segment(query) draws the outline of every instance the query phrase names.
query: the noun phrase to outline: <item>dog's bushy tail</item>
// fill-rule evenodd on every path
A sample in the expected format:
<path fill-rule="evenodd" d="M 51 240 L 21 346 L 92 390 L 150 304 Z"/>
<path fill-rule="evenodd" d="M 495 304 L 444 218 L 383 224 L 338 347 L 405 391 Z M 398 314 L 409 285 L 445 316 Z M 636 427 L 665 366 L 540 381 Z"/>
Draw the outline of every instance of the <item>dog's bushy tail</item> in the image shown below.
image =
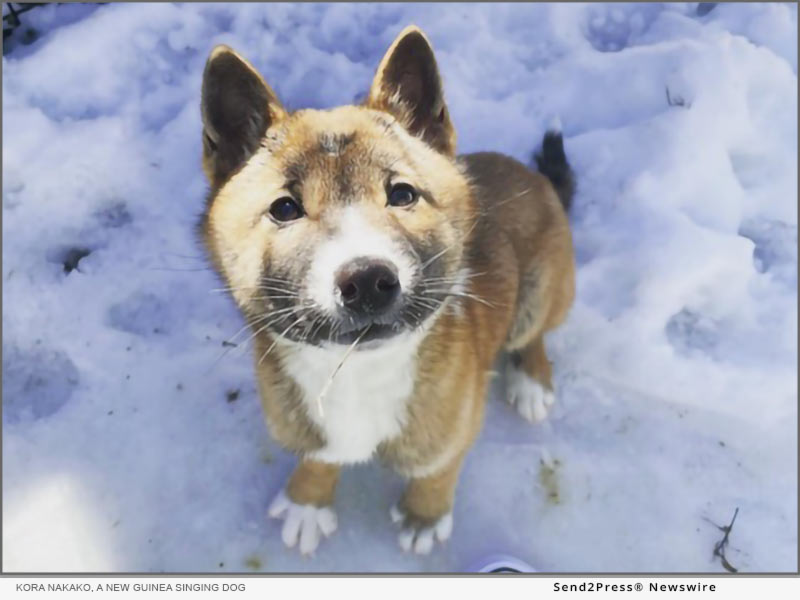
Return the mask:
<path fill-rule="evenodd" d="M 574 174 L 568 162 L 565 154 L 560 124 L 557 120 L 547 129 L 542 142 L 541 150 L 535 154 L 535 158 L 538 170 L 550 180 L 566 212 L 569 212 L 575 190 L 575 181 Z"/>

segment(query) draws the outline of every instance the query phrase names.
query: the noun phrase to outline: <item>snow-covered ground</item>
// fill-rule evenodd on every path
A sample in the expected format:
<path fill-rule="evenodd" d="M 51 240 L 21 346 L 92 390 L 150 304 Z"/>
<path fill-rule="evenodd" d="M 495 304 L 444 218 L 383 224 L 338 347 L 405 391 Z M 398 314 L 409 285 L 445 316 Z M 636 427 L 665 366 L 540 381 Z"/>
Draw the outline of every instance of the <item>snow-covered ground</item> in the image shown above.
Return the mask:
<path fill-rule="evenodd" d="M 797 563 L 797 10 L 796 4 L 721 4 L 702 16 L 694 3 L 670 5 L 413 5 L 177 5 L 157 4 L 41 7 L 22 16 L 38 33 L 15 32 L 3 59 L 3 569 L 14 571 L 459 571 L 492 552 L 512 553 L 546 571 L 724 571 L 714 547 L 738 507 L 726 557 L 740 571 L 794 571 Z M 458 488 L 454 535 L 448 545 L 425 558 L 401 553 L 388 514 L 403 481 L 376 464 L 349 469 L 337 495 L 340 530 L 308 560 L 282 547 L 279 522 L 266 519 L 265 510 L 294 462 L 269 439 L 260 412 L 248 348 L 222 346 L 243 324 L 206 262 L 193 229 L 207 190 L 200 169 L 199 91 L 203 64 L 213 44 L 228 43 L 250 58 L 290 107 L 330 107 L 361 98 L 383 53 L 399 30 L 413 21 L 427 32 L 437 52 L 462 152 L 496 149 L 528 162 L 551 116 L 559 114 L 580 186 L 572 216 L 578 265 L 578 298 L 567 323 L 548 339 L 559 389 L 556 413 L 543 426 L 525 424 L 501 400 L 503 381 L 496 380 L 482 437 L 472 451 Z"/>

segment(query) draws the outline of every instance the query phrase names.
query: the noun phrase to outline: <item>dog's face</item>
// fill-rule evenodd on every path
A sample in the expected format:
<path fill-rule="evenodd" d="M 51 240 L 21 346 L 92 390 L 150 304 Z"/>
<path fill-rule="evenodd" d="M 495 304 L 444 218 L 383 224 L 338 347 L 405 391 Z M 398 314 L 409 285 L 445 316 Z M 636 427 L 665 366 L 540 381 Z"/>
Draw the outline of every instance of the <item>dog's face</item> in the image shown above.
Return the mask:
<path fill-rule="evenodd" d="M 207 64 L 203 83 L 204 167 L 212 186 L 212 195 L 204 221 L 204 234 L 215 263 L 230 286 L 234 298 L 252 324 L 291 341 L 320 345 L 376 342 L 430 324 L 450 296 L 457 294 L 466 276 L 462 269 L 464 242 L 474 220 L 469 184 L 454 161 L 455 136 L 443 99 L 441 84 L 430 45 L 418 29 L 408 28 L 398 37 L 381 63 L 365 106 L 347 106 L 326 111 L 302 110 L 289 115 L 269 87 L 246 61 L 224 46 L 214 49 Z"/>

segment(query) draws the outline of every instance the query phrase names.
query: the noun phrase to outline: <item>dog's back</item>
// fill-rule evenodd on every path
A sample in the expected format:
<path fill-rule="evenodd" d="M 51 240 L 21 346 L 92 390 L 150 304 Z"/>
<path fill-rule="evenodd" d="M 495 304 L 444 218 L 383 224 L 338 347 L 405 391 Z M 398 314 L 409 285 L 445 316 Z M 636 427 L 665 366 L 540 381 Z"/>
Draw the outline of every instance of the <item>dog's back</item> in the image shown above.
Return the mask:
<path fill-rule="evenodd" d="M 471 248 L 473 259 L 487 267 L 505 269 L 507 265 L 492 265 L 493 249 L 501 236 L 506 236 L 514 249 L 514 258 L 519 286 L 513 323 L 508 335 L 506 349 L 513 351 L 521 349 L 546 331 L 559 325 L 564 319 L 574 297 L 574 265 L 572 243 L 567 217 L 567 213 L 574 187 L 572 172 L 566 159 L 560 133 L 548 132 L 545 136 L 541 153 L 536 157 L 541 173 L 532 171 L 514 159 L 498 153 L 477 153 L 463 156 L 459 159 L 466 168 L 473 185 L 481 216 Z"/>

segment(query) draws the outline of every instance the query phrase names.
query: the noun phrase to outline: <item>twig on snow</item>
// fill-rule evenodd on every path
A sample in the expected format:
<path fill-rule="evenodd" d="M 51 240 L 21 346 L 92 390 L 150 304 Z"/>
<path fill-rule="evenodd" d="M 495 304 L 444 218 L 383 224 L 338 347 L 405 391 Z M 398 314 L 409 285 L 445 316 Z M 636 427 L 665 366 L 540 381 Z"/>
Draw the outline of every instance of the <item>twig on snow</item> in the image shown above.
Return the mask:
<path fill-rule="evenodd" d="M 732 566 L 725 555 L 726 548 L 728 547 L 729 541 L 729 537 L 738 514 L 739 509 L 737 506 L 730 523 L 726 526 L 719 526 L 707 519 L 706 520 L 711 523 L 721 531 L 724 533 L 722 539 L 715 544 L 714 549 L 713 556 L 720 558 L 722 566 L 728 571 L 732 573 L 737 573 L 739 570 Z"/>

